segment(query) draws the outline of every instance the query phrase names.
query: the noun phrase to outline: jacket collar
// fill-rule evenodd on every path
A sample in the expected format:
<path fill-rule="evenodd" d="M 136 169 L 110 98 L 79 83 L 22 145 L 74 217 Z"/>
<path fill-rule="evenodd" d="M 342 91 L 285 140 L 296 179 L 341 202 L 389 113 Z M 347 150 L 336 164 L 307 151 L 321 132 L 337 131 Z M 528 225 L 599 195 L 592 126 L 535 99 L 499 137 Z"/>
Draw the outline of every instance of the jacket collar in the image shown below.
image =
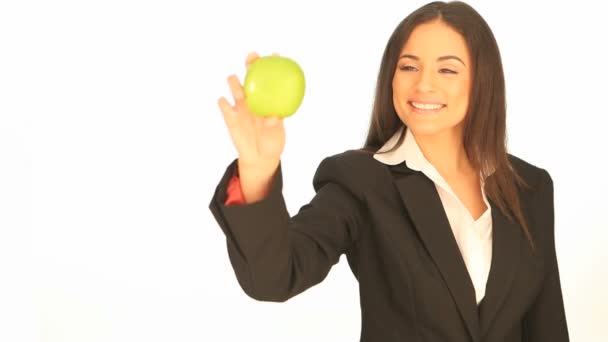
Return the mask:
<path fill-rule="evenodd" d="M 422 152 L 416 140 L 414 134 L 403 124 L 379 150 L 372 156 L 377 160 L 385 164 L 393 166 L 404 162 L 409 169 L 416 171 L 421 171 L 436 182 L 440 183 L 444 182 L 443 178 L 432 164 L 426 158 Z M 399 147 L 392 151 L 386 152 L 397 144 L 402 134 L 405 134 L 404 142 Z M 482 185 L 486 180 L 480 175 Z M 491 175 L 493 171 L 489 173 Z"/>
<path fill-rule="evenodd" d="M 388 165 L 395 165 L 405 161 L 407 166 L 411 169 L 418 171 L 429 167 L 430 164 L 421 151 L 414 137 L 406 126 L 401 126 L 381 148 L 374 154 L 374 158 Z M 403 143 L 396 149 L 390 152 L 385 152 L 396 145 L 402 134 L 406 134 Z"/>

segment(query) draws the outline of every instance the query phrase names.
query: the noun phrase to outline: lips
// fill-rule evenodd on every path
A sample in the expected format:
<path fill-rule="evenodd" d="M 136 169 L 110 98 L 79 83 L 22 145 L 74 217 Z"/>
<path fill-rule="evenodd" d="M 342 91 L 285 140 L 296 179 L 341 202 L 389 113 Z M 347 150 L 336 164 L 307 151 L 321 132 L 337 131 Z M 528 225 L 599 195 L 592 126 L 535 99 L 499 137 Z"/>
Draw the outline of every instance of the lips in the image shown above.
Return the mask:
<path fill-rule="evenodd" d="M 441 105 L 441 107 L 437 108 L 421 108 L 415 107 L 412 103 L 412 101 L 408 101 L 408 105 L 409 105 L 413 112 L 421 114 L 432 114 L 437 113 L 447 106 L 446 105 L 438 102 L 431 103 L 427 102 L 422 102 L 414 101 L 414 102 L 423 104 L 424 105 Z"/>
<path fill-rule="evenodd" d="M 410 98 L 409 97 L 408 102 L 413 102 L 425 104 L 440 104 L 444 105 L 441 101 L 433 100 L 428 100 L 417 98 Z"/>

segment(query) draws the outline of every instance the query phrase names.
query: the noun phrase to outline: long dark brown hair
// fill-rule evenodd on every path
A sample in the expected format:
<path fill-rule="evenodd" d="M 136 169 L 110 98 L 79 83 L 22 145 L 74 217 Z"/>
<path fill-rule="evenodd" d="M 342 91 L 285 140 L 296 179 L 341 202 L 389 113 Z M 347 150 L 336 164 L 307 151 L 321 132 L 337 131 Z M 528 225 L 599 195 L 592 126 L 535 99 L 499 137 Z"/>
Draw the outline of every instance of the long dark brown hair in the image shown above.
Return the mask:
<path fill-rule="evenodd" d="M 485 180 L 484 190 L 487 197 L 495 203 L 506 217 L 512 222 L 517 219 L 532 247 L 535 247 L 527 224 L 521 209 L 517 186 L 530 187 L 517 173 L 509 161 L 507 152 L 505 82 L 499 48 L 490 27 L 477 11 L 467 4 L 459 1 L 445 2 L 438 1 L 427 4 L 413 12 L 400 22 L 390 37 L 383 54 L 377 82 L 369 130 L 362 151 L 374 152 L 384 145 L 392 135 L 405 125 L 397 114 L 393 103 L 392 82 L 401 50 L 414 28 L 421 24 L 436 20 L 440 20 L 461 34 L 467 43 L 472 63 L 472 85 L 468 109 L 464 119 L 463 145 L 471 165 Z M 400 146 L 404 139 L 403 133 L 397 144 L 386 152 L 392 151 Z"/>

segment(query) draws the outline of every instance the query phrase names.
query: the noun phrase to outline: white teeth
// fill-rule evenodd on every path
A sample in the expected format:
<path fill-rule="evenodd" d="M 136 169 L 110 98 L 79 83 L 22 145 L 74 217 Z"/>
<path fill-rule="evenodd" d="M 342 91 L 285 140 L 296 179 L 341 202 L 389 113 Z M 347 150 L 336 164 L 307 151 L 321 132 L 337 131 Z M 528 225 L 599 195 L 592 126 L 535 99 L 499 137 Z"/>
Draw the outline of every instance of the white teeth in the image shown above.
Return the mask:
<path fill-rule="evenodd" d="M 440 104 L 428 104 L 412 102 L 410 103 L 415 107 L 420 109 L 431 110 L 438 109 L 444 106 Z"/>

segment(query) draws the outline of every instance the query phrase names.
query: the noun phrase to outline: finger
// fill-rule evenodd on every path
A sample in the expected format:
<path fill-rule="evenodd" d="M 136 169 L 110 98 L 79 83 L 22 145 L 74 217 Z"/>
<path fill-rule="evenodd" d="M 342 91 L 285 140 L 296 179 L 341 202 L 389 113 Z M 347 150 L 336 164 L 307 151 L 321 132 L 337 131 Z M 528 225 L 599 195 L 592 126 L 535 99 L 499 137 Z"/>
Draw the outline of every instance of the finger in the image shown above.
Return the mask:
<path fill-rule="evenodd" d="M 270 128 L 279 126 L 282 122 L 284 118 L 277 116 L 260 116 L 254 115 L 253 118 L 255 127 L 259 131 L 265 128 Z"/>
<path fill-rule="evenodd" d="M 231 123 L 238 115 L 238 112 L 235 111 L 233 107 L 229 104 L 225 97 L 221 97 L 218 101 L 218 104 L 224 116 L 224 117 L 227 121 L 227 123 Z"/>
<path fill-rule="evenodd" d="M 259 56 L 257 52 L 250 52 L 247 57 L 246 60 L 246 64 L 245 62 L 246 67 L 249 67 L 252 62 L 256 59 L 260 57 Z"/>
<path fill-rule="evenodd" d="M 235 101 L 235 107 L 242 107 L 244 104 L 244 94 L 243 89 L 236 75 L 231 75 L 228 79 L 229 86 L 233 97 Z"/>
<path fill-rule="evenodd" d="M 264 125 L 264 123 L 265 117 L 256 115 L 253 115 L 252 118 L 253 122 L 256 132 L 261 132 Z"/>
<path fill-rule="evenodd" d="M 280 120 L 276 117 L 272 116 L 264 116 L 260 117 L 256 117 L 254 122 L 256 131 L 258 136 L 263 136 L 269 134 L 273 134 L 274 130 L 279 126 L 278 124 Z"/>
<path fill-rule="evenodd" d="M 264 126 L 268 128 L 270 128 L 278 126 L 281 121 L 281 118 L 273 116 L 265 118 L 264 122 Z"/>

